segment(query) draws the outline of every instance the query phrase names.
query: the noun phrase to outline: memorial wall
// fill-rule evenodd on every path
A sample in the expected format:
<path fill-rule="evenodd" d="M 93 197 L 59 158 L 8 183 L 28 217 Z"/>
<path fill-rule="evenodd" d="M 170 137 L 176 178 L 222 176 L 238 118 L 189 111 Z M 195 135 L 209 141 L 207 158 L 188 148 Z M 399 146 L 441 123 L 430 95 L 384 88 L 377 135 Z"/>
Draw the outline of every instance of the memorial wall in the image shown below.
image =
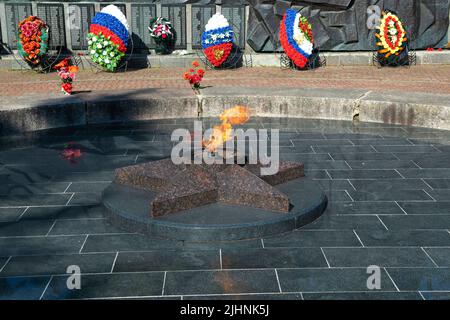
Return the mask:
<path fill-rule="evenodd" d="M 128 19 L 131 28 L 134 51 L 146 52 L 154 46 L 147 29 L 150 18 L 160 16 L 170 19 L 177 34 L 175 49 L 200 49 L 202 30 L 209 18 L 215 13 L 220 11 L 230 22 L 235 32 L 235 42 L 242 48 L 250 48 L 258 52 L 270 52 L 280 49 L 278 35 L 279 25 L 283 14 L 289 6 L 296 8 L 309 18 L 312 25 L 317 45 L 323 50 L 343 51 L 362 50 L 374 50 L 373 36 L 381 9 L 395 10 L 404 21 L 414 48 L 424 48 L 444 45 L 448 40 L 450 0 L 314 0 L 294 1 L 276 0 L 272 1 L 262 0 L 142 0 L 102 1 L 78 0 L 60 1 L 52 0 L 42 1 L 0 0 L 0 40 L 14 50 L 17 46 L 16 29 L 19 22 L 28 15 L 36 15 L 46 21 L 50 28 L 50 46 L 55 47 L 61 46 L 71 50 L 86 50 L 87 44 L 86 37 L 91 19 L 104 6 L 113 3 L 119 7 Z"/>

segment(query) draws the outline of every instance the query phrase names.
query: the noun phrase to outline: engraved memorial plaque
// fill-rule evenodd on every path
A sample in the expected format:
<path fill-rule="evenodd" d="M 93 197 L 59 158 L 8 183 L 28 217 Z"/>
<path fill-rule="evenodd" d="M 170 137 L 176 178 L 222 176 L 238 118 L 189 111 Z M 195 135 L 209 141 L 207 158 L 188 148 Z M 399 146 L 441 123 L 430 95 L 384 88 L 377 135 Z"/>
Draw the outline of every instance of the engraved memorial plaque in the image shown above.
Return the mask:
<path fill-rule="evenodd" d="M 89 31 L 89 26 L 92 19 L 95 14 L 95 8 L 93 4 L 71 4 L 69 7 L 69 17 L 70 29 L 72 45 L 72 49 L 77 50 L 86 50 L 88 47 L 87 39 L 87 35 Z"/>
<path fill-rule="evenodd" d="M 123 3 L 102 3 L 100 6 L 101 10 L 102 9 L 107 6 L 111 4 L 113 4 L 119 8 L 126 17 L 126 5 Z"/>
<path fill-rule="evenodd" d="M 186 7 L 183 5 L 162 5 L 162 17 L 167 18 L 171 23 L 176 32 L 176 38 L 175 49 L 186 49 Z"/>
<path fill-rule="evenodd" d="M 64 15 L 64 10 L 63 5 L 59 4 L 38 3 L 37 8 L 37 16 L 44 20 L 49 27 L 49 43 L 50 47 L 64 47 L 66 44 L 65 30 Z"/>
<path fill-rule="evenodd" d="M 193 48 L 197 49 L 202 47 L 201 44 L 201 39 L 204 28 L 210 18 L 216 13 L 216 9 L 215 5 L 203 6 L 197 6 L 193 5 L 192 8 L 192 36 Z"/>
<path fill-rule="evenodd" d="M 132 4 L 131 9 L 132 14 L 131 21 L 131 28 L 133 32 L 133 41 L 135 48 L 141 49 L 150 48 L 154 48 L 154 42 L 150 34 L 148 29 L 149 23 L 152 18 L 156 17 L 156 4 L 143 4 Z"/>
<path fill-rule="evenodd" d="M 30 3 L 17 3 L 11 4 L 7 3 L 5 4 L 6 18 L 7 31 L 8 39 L 8 46 L 13 49 L 17 49 L 17 38 L 18 32 L 17 30 L 19 22 L 28 16 L 32 15 L 32 7 Z"/>
<path fill-rule="evenodd" d="M 227 18 L 234 31 L 234 42 L 241 48 L 245 48 L 245 6 L 222 6 L 221 11 L 223 15 Z"/>

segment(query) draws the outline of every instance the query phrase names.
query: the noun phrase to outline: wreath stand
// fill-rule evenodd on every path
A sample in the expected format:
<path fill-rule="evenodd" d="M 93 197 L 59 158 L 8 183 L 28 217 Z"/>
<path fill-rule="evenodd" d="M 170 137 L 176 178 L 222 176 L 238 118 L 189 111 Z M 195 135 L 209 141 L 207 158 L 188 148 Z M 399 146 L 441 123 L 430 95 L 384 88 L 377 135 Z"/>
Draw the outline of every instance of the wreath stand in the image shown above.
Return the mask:
<path fill-rule="evenodd" d="M 280 61 L 280 68 L 283 70 L 291 69 L 293 70 L 308 71 L 313 70 L 327 66 L 326 65 L 326 57 L 323 55 L 321 55 L 319 49 L 315 48 L 312 53 L 312 54 L 309 58 L 307 63 L 305 67 L 301 68 L 295 65 L 293 61 L 287 56 L 285 52 L 282 52 L 279 59 Z"/>
<path fill-rule="evenodd" d="M 217 67 L 212 64 L 209 60 L 205 54 L 203 49 L 196 50 L 196 55 L 202 62 L 205 66 L 207 70 L 224 70 L 237 69 L 243 67 L 253 67 L 253 59 L 251 53 L 245 53 L 237 44 L 236 34 L 237 33 L 233 32 L 233 46 L 231 50 L 230 54 L 226 60 L 221 65 Z M 237 29 L 234 24 L 230 23 L 234 31 Z M 201 31 L 200 38 L 205 31 L 204 26 Z"/>

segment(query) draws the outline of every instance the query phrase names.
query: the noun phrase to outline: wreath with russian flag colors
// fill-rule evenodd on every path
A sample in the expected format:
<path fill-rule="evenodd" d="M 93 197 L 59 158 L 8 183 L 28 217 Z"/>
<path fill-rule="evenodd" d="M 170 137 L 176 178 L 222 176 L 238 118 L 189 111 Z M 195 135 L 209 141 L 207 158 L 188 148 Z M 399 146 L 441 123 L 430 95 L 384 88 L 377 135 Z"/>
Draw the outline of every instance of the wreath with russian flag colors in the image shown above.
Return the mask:
<path fill-rule="evenodd" d="M 405 51 L 406 45 L 408 41 L 404 27 L 398 16 L 391 12 L 383 12 L 380 21 L 379 31 L 375 35 L 379 41 L 375 44 L 379 47 L 378 54 L 387 60 L 395 60 L 401 53 Z"/>
<path fill-rule="evenodd" d="M 126 18 L 117 6 L 113 5 L 108 5 L 95 15 L 90 26 L 90 31 L 88 35 L 88 50 L 92 61 L 106 71 L 114 72 L 118 68 L 121 60 L 124 56 L 127 49 L 130 35 L 129 32 L 129 27 Z"/>
<path fill-rule="evenodd" d="M 202 34 L 202 46 L 204 53 L 211 64 L 216 67 L 222 66 L 229 56 L 233 47 L 233 38 L 234 36 L 233 31 L 227 19 L 221 13 L 215 13 L 209 20 L 205 27 L 205 30 Z"/>
<path fill-rule="evenodd" d="M 29 16 L 20 22 L 18 28 L 18 53 L 27 63 L 33 67 L 38 66 L 42 61 L 43 56 L 47 53 L 48 47 L 48 25 L 42 20 L 35 16 Z"/>
<path fill-rule="evenodd" d="M 284 15 L 280 25 L 280 31 L 279 35 L 281 44 L 284 51 L 288 57 L 297 67 L 304 68 L 308 62 L 314 50 L 314 41 L 312 27 L 307 18 L 301 15 L 301 13 L 293 9 L 288 9 Z"/>

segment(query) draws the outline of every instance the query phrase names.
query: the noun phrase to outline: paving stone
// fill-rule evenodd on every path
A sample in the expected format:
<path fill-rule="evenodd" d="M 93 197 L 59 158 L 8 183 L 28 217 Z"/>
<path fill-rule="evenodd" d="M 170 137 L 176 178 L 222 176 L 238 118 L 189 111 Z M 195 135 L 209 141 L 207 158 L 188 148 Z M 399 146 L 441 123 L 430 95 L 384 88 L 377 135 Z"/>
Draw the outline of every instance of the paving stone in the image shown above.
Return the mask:
<path fill-rule="evenodd" d="M 389 229 L 397 230 L 402 229 L 450 229 L 450 215 L 438 215 L 429 214 L 425 215 L 419 215 L 389 216 L 380 216 L 381 219 L 387 227 Z"/>
<path fill-rule="evenodd" d="M 265 300 L 302 300 L 302 293 L 275 293 L 273 294 L 241 294 L 235 295 L 231 294 L 223 295 L 209 295 L 203 296 L 199 295 L 187 296 L 183 296 L 183 300 L 242 300 L 246 301 Z"/>
<path fill-rule="evenodd" d="M 53 277 L 51 282 L 44 294 L 43 299 L 78 299 L 93 298 L 124 297 L 131 296 L 135 297 L 142 296 L 154 296 L 161 295 L 162 291 L 164 276 L 164 272 L 152 272 L 148 273 L 100 274 L 82 276 L 82 285 L 80 290 L 71 290 L 66 287 L 67 276 L 59 276 Z"/>
<path fill-rule="evenodd" d="M 368 266 L 375 265 L 382 267 L 434 267 L 433 263 L 420 248 L 324 248 L 324 253 L 331 267 L 363 267 L 367 268 Z"/>
<path fill-rule="evenodd" d="M 327 209 L 327 213 L 331 214 L 344 215 L 387 215 L 397 215 L 395 214 L 403 215 L 405 214 L 399 206 L 394 202 L 372 202 L 368 201 L 366 202 L 337 202 L 329 203 Z"/>
<path fill-rule="evenodd" d="M 316 182 L 320 185 L 321 189 L 325 191 L 334 190 L 353 190 L 353 188 L 349 182 L 350 181 L 344 180 L 316 180 Z"/>
<path fill-rule="evenodd" d="M 416 164 L 421 168 L 426 169 L 437 169 L 441 168 L 446 169 L 450 168 L 450 164 L 448 160 L 449 158 L 449 153 L 435 153 L 431 154 L 415 153 L 394 153 L 396 157 L 404 161 L 412 161 Z"/>
<path fill-rule="evenodd" d="M 46 235 L 54 224 L 54 220 L 42 220 L 38 221 L 28 221 L 8 222 L 0 223 L 0 237 L 25 236 L 33 236 Z"/>
<path fill-rule="evenodd" d="M 320 179 L 322 180 L 329 179 L 329 176 L 326 170 L 304 170 L 305 176 L 311 179 Z"/>
<path fill-rule="evenodd" d="M 55 237 L 49 236 L 48 237 L 42 236 L 37 237 L 20 237 L 0 238 L 0 256 L 14 256 L 23 255 L 46 254 L 54 254 L 77 253 L 79 252 L 87 236 L 59 236 Z"/>
<path fill-rule="evenodd" d="M 348 139 L 357 141 L 364 140 L 371 140 L 379 138 L 381 139 L 381 136 L 377 135 L 367 134 L 345 133 L 336 133 L 338 134 L 332 133 L 325 133 L 324 136 L 328 139 Z"/>
<path fill-rule="evenodd" d="M 24 184 L 4 184 L 0 185 L 0 195 L 8 196 L 27 195 L 43 194 L 52 193 L 62 193 L 66 190 L 70 183 L 60 182 L 62 183 L 54 182 L 48 183 Z"/>
<path fill-rule="evenodd" d="M 162 251 L 140 252 L 119 252 L 114 268 L 113 272 L 128 272 L 151 271 L 186 270 L 195 270 L 220 269 L 220 257 L 219 250 L 179 250 L 175 251 L 171 250 L 166 250 Z"/>
<path fill-rule="evenodd" d="M 25 210 L 24 208 L 0 208 L 0 223 L 5 222 L 12 222 L 18 220 Z"/>
<path fill-rule="evenodd" d="M 439 201 L 450 201 L 450 189 L 438 189 L 440 190 L 436 190 L 428 191 L 429 194 L 434 200 Z"/>
<path fill-rule="evenodd" d="M 385 152 L 406 153 L 428 153 L 426 154 L 439 152 L 439 150 L 438 150 L 432 146 L 375 146 L 375 149 L 379 152 Z"/>
<path fill-rule="evenodd" d="M 425 179 L 426 183 L 432 187 L 434 189 L 450 189 L 450 179 Z"/>
<path fill-rule="evenodd" d="M 331 155 L 327 154 L 316 154 L 294 153 L 281 153 L 280 151 L 280 160 L 287 161 L 295 161 L 307 164 L 307 163 L 324 162 L 332 161 Z"/>
<path fill-rule="evenodd" d="M 448 248 L 425 248 L 425 250 L 439 267 L 450 267 L 450 247 L 446 247 Z"/>
<path fill-rule="evenodd" d="M 411 146 L 412 143 L 407 139 L 396 138 L 384 139 L 380 139 L 351 139 L 351 142 L 355 145 L 363 145 L 382 146 Z"/>
<path fill-rule="evenodd" d="M 125 232 L 109 224 L 107 219 L 78 219 L 76 220 L 58 220 L 55 224 L 50 233 L 50 235 L 66 235 L 89 234 L 97 234 L 120 233 L 125 233 Z"/>
<path fill-rule="evenodd" d="M 418 168 L 412 161 L 408 160 L 360 160 L 358 161 L 347 161 L 348 165 L 353 169 L 389 169 L 410 168 Z"/>
<path fill-rule="evenodd" d="M 270 268 L 290 268 L 313 267 L 326 267 L 327 265 L 320 248 L 267 248 L 265 249 L 226 249 L 222 250 L 222 269 L 247 269 Z"/>
<path fill-rule="evenodd" d="M 389 268 L 387 270 L 400 291 L 450 291 L 450 268 Z"/>
<path fill-rule="evenodd" d="M 83 254 L 49 255 L 19 256 L 12 257 L 0 274 L 1 277 L 6 276 L 56 275 L 59 274 L 66 275 L 67 268 L 72 265 L 80 266 L 81 273 L 110 273 L 116 255 L 113 253 L 102 253 L 100 254 Z"/>
<path fill-rule="evenodd" d="M 89 235 L 84 246 L 82 251 L 83 253 L 94 252 L 140 251 L 153 250 L 164 250 L 181 248 L 183 244 L 181 242 L 161 239 L 150 238 L 137 234 L 118 234 L 110 235 L 104 234 L 106 235 Z"/>
<path fill-rule="evenodd" d="M 282 269 L 278 270 L 278 275 L 280 282 L 282 292 L 310 292 L 355 291 L 367 291 L 367 280 L 368 276 L 366 268 L 352 268 L 350 269 L 328 268 L 322 269 Z M 382 269 L 381 272 L 381 290 L 386 291 L 395 291 L 395 288 L 388 276 Z"/>
<path fill-rule="evenodd" d="M 317 293 L 310 293 L 306 292 L 302 293 L 304 300 L 338 300 L 342 301 L 355 300 L 423 300 L 421 296 L 418 292 L 400 292 L 394 291 L 390 292 L 370 291 L 364 292 L 353 292 Z"/>
<path fill-rule="evenodd" d="M 0 278 L 0 300 L 39 300 L 40 297 L 51 277 L 9 277 L 7 278 Z"/>
<path fill-rule="evenodd" d="M 450 215 L 450 202 L 399 202 L 399 205 L 405 210 L 407 214 L 412 215 L 434 214 L 437 215 L 441 214 L 446 215 Z"/>
<path fill-rule="evenodd" d="M 426 299 L 424 300 L 446 300 L 446 301 L 450 300 L 450 291 L 446 292 L 431 292 L 433 291 L 427 292 L 421 291 L 422 296 Z"/>
<path fill-rule="evenodd" d="M 411 190 L 391 189 L 393 190 L 381 191 L 380 192 L 374 191 L 349 191 L 351 198 L 355 201 L 433 201 L 433 199 L 426 193 L 422 190 Z"/>
<path fill-rule="evenodd" d="M 54 206 L 50 207 L 32 207 L 27 209 L 27 210 L 21 218 L 21 220 L 50 219 L 57 219 L 61 220 L 68 219 L 79 219 L 98 218 L 102 218 L 105 211 L 104 207 L 100 206 Z"/>
<path fill-rule="evenodd" d="M 450 169 L 398 169 L 399 172 L 406 178 L 450 178 Z"/>
<path fill-rule="evenodd" d="M 390 153 L 377 153 L 373 152 L 359 153 L 337 153 L 333 152 L 329 154 L 331 155 L 331 157 L 335 160 L 359 161 L 395 161 L 399 159 L 399 158 Z"/>
<path fill-rule="evenodd" d="M 105 188 L 109 186 L 111 184 L 108 182 L 91 182 L 89 183 L 73 182 L 67 190 L 68 193 L 97 193 L 102 192 Z"/>
<path fill-rule="evenodd" d="M 75 182 L 112 182 L 114 175 L 114 171 L 97 171 L 95 172 L 74 172 L 61 174 L 57 174 L 53 179 L 54 181 Z"/>
<path fill-rule="evenodd" d="M 274 270 L 225 270 L 221 271 L 191 271 L 167 272 L 164 290 L 164 295 L 188 295 L 211 294 L 256 293 L 260 292 L 269 293 L 278 293 L 279 289 L 275 272 Z"/>
<path fill-rule="evenodd" d="M 324 140 L 325 139 L 314 139 L 316 140 L 310 139 L 290 139 L 294 146 L 333 146 L 337 145 L 342 146 L 353 146 L 353 144 L 347 139 L 336 139 L 332 140 L 328 139 Z"/>
<path fill-rule="evenodd" d="M 313 229 L 332 230 L 342 230 L 367 229 L 372 230 L 385 229 L 377 217 L 373 216 L 336 215 L 329 215 L 325 214 L 315 221 L 314 222 L 303 227 L 303 230 Z"/>
<path fill-rule="evenodd" d="M 275 247 L 347 247 L 357 247 L 362 246 L 352 230 L 335 231 L 313 230 L 298 230 L 290 233 L 262 239 L 266 248 Z"/>
<path fill-rule="evenodd" d="M 69 206 L 80 206 L 97 205 L 101 205 L 101 193 L 75 193 L 68 203 Z"/>
<path fill-rule="evenodd" d="M 364 245 L 370 247 L 425 247 L 446 246 L 450 246 L 450 234 L 445 230 L 388 230 L 390 231 L 382 230 L 357 230 L 357 234 Z"/>
<path fill-rule="evenodd" d="M 390 192 L 410 190 L 429 190 L 429 187 L 420 179 L 394 179 L 392 180 L 350 180 L 351 184 L 356 188 L 356 191 L 375 192 Z"/>
<path fill-rule="evenodd" d="M 32 195 L 16 195 L 0 196 L 0 207 L 36 206 L 55 205 L 66 205 L 72 195 L 66 194 L 48 194 L 38 195 L 34 194 Z"/>
<path fill-rule="evenodd" d="M 370 146 L 318 146 L 313 149 L 318 153 L 343 153 L 350 154 L 354 153 L 355 154 L 366 153 L 377 152 Z M 339 160 L 334 157 L 332 157 L 336 160 Z"/>
<path fill-rule="evenodd" d="M 183 249 L 190 250 L 201 250 L 226 249 L 249 248 L 262 248 L 262 244 L 261 239 L 251 239 L 249 240 L 225 241 L 203 242 L 191 242 L 183 241 Z"/>
<path fill-rule="evenodd" d="M 346 161 L 321 161 L 319 162 L 309 162 L 305 163 L 305 169 L 309 170 L 320 169 L 330 169 L 334 170 L 341 169 L 345 170 L 349 168 L 345 162 Z"/>
<path fill-rule="evenodd" d="M 401 176 L 394 170 L 328 170 L 329 173 L 333 179 L 392 179 L 401 178 Z"/>

